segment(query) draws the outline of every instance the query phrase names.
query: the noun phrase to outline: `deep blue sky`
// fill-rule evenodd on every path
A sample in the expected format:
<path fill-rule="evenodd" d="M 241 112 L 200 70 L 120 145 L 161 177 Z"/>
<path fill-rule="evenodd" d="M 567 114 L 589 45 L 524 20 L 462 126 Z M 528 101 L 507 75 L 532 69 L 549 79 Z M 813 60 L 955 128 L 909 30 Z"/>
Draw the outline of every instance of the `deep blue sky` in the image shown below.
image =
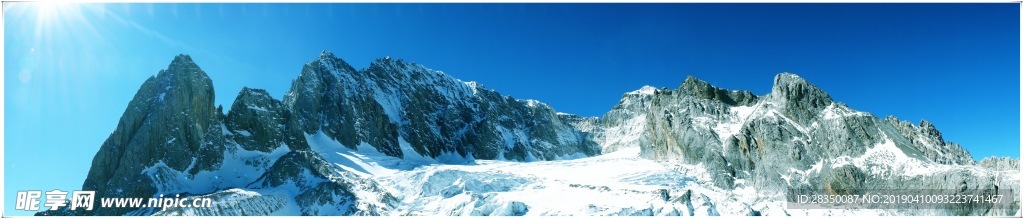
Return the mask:
<path fill-rule="evenodd" d="M 115 127 L 128 102 L 145 79 L 166 67 L 177 53 L 188 53 L 213 79 L 219 103 L 228 107 L 242 86 L 266 89 L 280 99 L 304 64 L 324 50 L 332 51 L 355 67 L 364 69 L 372 59 L 388 56 L 417 62 L 467 81 L 477 81 L 508 96 L 545 101 L 561 112 L 598 117 L 616 104 L 622 94 L 645 85 L 674 88 L 690 74 L 724 88 L 750 90 L 760 95 L 769 93 L 775 73 L 796 72 L 851 107 L 881 117 L 892 115 L 916 123 L 924 117 L 935 124 L 948 140 L 961 143 L 977 158 L 992 156 L 1020 157 L 1019 11 L 1017 3 L 997 4 L 132 4 L 38 5 L 5 2 L 5 174 L 6 182 L 6 209 L 13 209 L 13 192 L 20 189 L 79 189 L 95 152 Z M 43 164 L 48 158 L 58 163 Z"/>

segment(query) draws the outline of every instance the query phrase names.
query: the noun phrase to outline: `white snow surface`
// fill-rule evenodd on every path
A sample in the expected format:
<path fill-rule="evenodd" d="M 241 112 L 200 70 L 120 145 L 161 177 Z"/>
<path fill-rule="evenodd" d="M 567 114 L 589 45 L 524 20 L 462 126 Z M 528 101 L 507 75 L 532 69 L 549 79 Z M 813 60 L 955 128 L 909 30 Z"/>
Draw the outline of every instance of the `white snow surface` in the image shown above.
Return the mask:
<path fill-rule="evenodd" d="M 681 189 L 688 186 L 696 187 L 698 178 L 686 176 L 684 172 L 674 171 L 673 166 L 649 160 L 639 159 L 639 148 L 631 148 L 596 157 L 559 161 L 517 162 L 481 160 L 465 165 L 425 165 L 406 171 L 398 171 L 388 175 L 373 176 L 386 187 L 393 189 L 404 204 L 394 214 L 431 215 L 478 215 L 501 214 L 550 215 L 617 215 L 624 211 L 631 213 L 649 210 L 656 215 L 670 215 L 677 214 L 686 207 L 680 203 L 671 203 L 661 200 L 655 192 L 659 189 Z M 512 209 L 501 209 L 498 213 L 474 207 L 475 203 L 482 204 L 489 203 L 507 208 L 521 205 L 526 206 L 526 212 L 517 212 Z"/>
<path fill-rule="evenodd" d="M 162 160 L 151 166 L 143 169 L 141 173 L 152 179 L 157 189 L 157 194 L 170 194 L 187 192 L 193 194 L 204 194 L 227 188 L 244 187 L 250 184 L 249 180 L 257 177 L 267 170 L 272 163 L 289 151 L 288 147 L 282 144 L 271 152 L 250 151 L 243 149 L 237 145 L 231 144 L 229 149 L 224 152 L 224 159 L 220 167 L 212 171 L 200 171 L 195 174 L 187 174 L 195 166 L 196 158 L 193 158 L 189 166 L 183 172 L 171 168 Z"/>
<path fill-rule="evenodd" d="M 717 124 L 714 128 L 715 132 L 719 135 L 720 141 L 725 150 L 727 139 L 739 133 L 740 130 L 750 116 L 760 105 L 756 105 L 754 106 L 741 106 L 731 107 L 729 110 L 730 114 L 727 115 L 725 120 Z"/>
<path fill-rule="evenodd" d="M 962 169 L 974 172 L 978 175 L 985 175 L 980 167 L 972 165 L 945 165 L 909 157 L 883 132 L 883 142 L 868 149 L 864 154 L 857 157 L 843 156 L 834 159 L 830 159 L 832 168 L 837 168 L 846 165 L 853 165 L 865 170 L 870 174 L 880 177 L 888 177 L 893 176 L 908 177 L 926 175 L 930 175 L 936 173 L 949 171 L 953 169 Z"/>
<path fill-rule="evenodd" d="M 321 132 L 311 135 L 306 134 L 306 139 L 309 144 L 311 149 L 319 154 L 327 161 L 343 169 L 362 176 L 368 176 L 391 175 L 403 170 L 410 170 L 420 166 L 429 165 L 456 164 L 464 164 L 473 162 L 472 157 L 462 157 L 456 154 L 444 154 L 436 158 L 431 158 L 422 156 L 415 152 L 404 139 L 399 138 L 399 144 L 404 154 L 403 158 L 392 157 L 381 153 L 368 144 L 364 143 L 359 144 L 355 150 L 347 148 L 340 143 Z"/>
<path fill-rule="evenodd" d="M 401 203 L 389 214 L 394 215 L 687 215 L 744 215 L 750 210 L 745 203 L 764 198 L 751 188 L 741 187 L 734 191 L 713 190 L 711 177 L 702 165 L 685 165 L 669 162 L 661 162 L 640 158 L 638 147 L 623 148 L 617 151 L 599 156 L 567 160 L 523 162 L 491 160 L 453 159 L 434 159 L 416 156 L 401 158 L 390 157 L 380 153 L 367 144 L 360 144 L 356 150 L 349 149 L 320 133 L 305 136 L 313 149 L 319 153 L 329 162 L 345 170 L 375 181 L 399 199 Z M 688 189 L 694 193 L 689 200 L 679 200 Z M 660 190 L 668 191 L 670 201 L 665 201 L 661 195 Z M 402 142 L 404 150 L 408 143 Z"/>
<path fill-rule="evenodd" d="M 657 161 L 640 158 L 640 147 L 624 147 L 603 155 L 566 160 L 523 162 L 492 160 L 477 160 L 452 154 L 431 158 L 417 155 L 403 138 L 398 140 L 406 157 L 398 158 L 384 155 L 366 143 L 361 143 L 353 150 L 319 132 L 305 137 L 311 148 L 331 164 L 358 177 L 374 181 L 400 201 L 385 215 L 523 215 L 530 216 L 553 215 L 643 215 L 674 216 L 745 215 L 755 210 L 764 215 L 886 215 L 892 212 L 877 210 L 856 210 L 788 209 L 781 195 L 756 190 L 747 180 L 735 180 L 736 188 L 729 191 L 715 187 L 711 176 L 702 164 L 692 165 Z M 221 203 L 237 203 L 232 205 L 217 204 L 214 209 L 261 209 L 250 213 L 277 215 L 298 215 L 303 213 L 295 202 L 300 186 L 293 183 L 274 188 L 243 189 L 246 182 L 234 182 L 247 174 L 257 174 L 265 170 L 269 163 L 251 165 L 255 157 L 271 157 L 275 160 L 289 150 L 284 145 L 269 153 L 246 151 L 237 146 L 225 154 L 225 162 L 216 174 L 203 171 L 192 176 L 169 168 L 162 161 L 142 172 L 158 182 L 159 192 L 165 194 L 185 192 L 221 197 Z M 805 170 L 790 169 L 788 173 L 780 173 L 780 178 L 790 184 L 805 183 L 809 174 L 819 172 L 824 168 L 836 168 L 843 165 L 855 165 L 876 176 L 897 175 L 911 176 L 926 174 L 952 168 L 974 168 L 969 166 L 943 165 L 925 162 L 907 156 L 886 135 L 883 142 L 868 149 L 865 154 L 857 157 L 844 157 L 822 160 Z M 317 214 L 336 215 L 353 203 L 338 199 L 338 205 L 313 206 Z M 380 194 L 357 186 L 352 189 L 359 200 L 368 201 L 379 200 Z M 154 213 L 158 215 L 201 215 L 211 213 L 204 210 L 172 209 Z M 741 121 L 755 111 L 749 108 L 732 108 L 732 113 L 737 115 L 734 121 Z M 308 180 L 317 178 L 306 172 Z M 683 198 L 687 191 L 691 193 L 688 199 Z"/>
<path fill-rule="evenodd" d="M 644 95 L 651 95 L 655 93 L 656 90 L 658 89 L 652 86 L 646 85 L 640 89 L 635 91 L 628 92 L 625 94 Z"/>
<path fill-rule="evenodd" d="M 609 127 L 605 129 L 605 133 L 603 141 L 601 145 L 602 147 L 602 153 L 607 153 L 615 151 L 621 148 L 635 148 L 639 149 L 640 145 L 639 141 L 643 134 L 646 128 L 646 121 L 647 123 L 646 115 L 637 115 L 637 116 L 630 118 L 621 125 Z"/>
<path fill-rule="evenodd" d="M 265 107 L 259 106 L 247 106 L 248 109 L 250 109 L 262 112 L 270 112 Z"/>

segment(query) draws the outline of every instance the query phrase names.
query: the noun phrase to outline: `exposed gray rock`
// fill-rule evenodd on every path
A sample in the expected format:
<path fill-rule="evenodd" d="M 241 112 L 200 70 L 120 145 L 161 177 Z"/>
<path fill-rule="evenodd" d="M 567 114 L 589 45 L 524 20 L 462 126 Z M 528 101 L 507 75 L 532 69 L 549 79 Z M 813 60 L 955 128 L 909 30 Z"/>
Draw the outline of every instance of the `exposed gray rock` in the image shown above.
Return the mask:
<path fill-rule="evenodd" d="M 93 160 L 93 163 L 82 189 L 96 191 L 98 197 L 150 197 L 157 193 L 156 187 L 150 178 L 140 173 L 146 168 L 161 162 L 171 169 L 193 173 L 203 170 L 209 170 L 220 164 L 222 159 L 223 139 L 220 133 L 220 125 L 214 105 L 214 92 L 211 80 L 187 55 L 178 55 L 167 68 L 145 81 L 123 114 L 117 127 L 100 148 Z M 120 215 L 135 209 L 121 208 L 98 208 L 93 212 L 97 215 Z M 94 204 L 98 207 L 100 199 L 96 198 Z"/>
<path fill-rule="evenodd" d="M 732 106 L 740 105 L 745 106 L 750 106 L 757 102 L 758 98 L 756 95 L 748 91 L 734 90 L 732 91 L 711 86 L 708 82 L 696 78 L 692 76 L 687 76 L 686 80 L 680 85 L 680 90 L 686 91 L 700 99 L 711 99 L 719 101 Z"/>
<path fill-rule="evenodd" d="M 921 152 L 927 158 L 934 161 L 945 164 L 959 164 L 964 165 L 973 164 L 976 162 L 971 155 L 958 144 L 953 142 L 944 141 L 941 134 L 934 125 L 926 120 L 922 120 L 918 126 L 915 126 L 909 122 L 900 120 L 894 116 L 887 116 L 884 120 L 890 123 L 904 136 L 910 141 L 910 146 Z"/>
<path fill-rule="evenodd" d="M 297 180 L 296 171 L 316 170 L 297 196 L 303 214 L 379 214 L 389 208 L 386 203 L 394 200 L 367 200 L 353 196 L 349 190 L 354 178 L 346 180 L 327 173 L 322 166 L 332 165 L 294 166 L 296 162 L 314 162 L 322 159 L 310 156 L 306 135 L 322 132 L 350 149 L 364 143 L 387 155 L 401 157 L 408 151 L 433 158 L 451 154 L 469 158 L 527 160 L 545 160 L 591 156 L 601 153 L 589 133 L 580 131 L 574 125 L 589 123 L 596 128 L 596 123 L 570 115 L 557 113 L 546 104 L 530 100 L 517 100 L 476 84 L 463 82 L 417 64 L 388 58 L 376 60 L 369 68 L 358 71 L 331 53 L 323 52 L 319 58 L 306 64 L 282 102 L 260 89 L 242 88 L 226 116 L 220 106 L 215 107 L 212 80 L 186 55 L 180 55 L 164 70 L 144 83 L 126 110 L 118 126 L 98 152 L 82 189 L 97 191 L 99 197 L 151 197 L 160 194 L 206 195 L 210 197 L 223 197 L 222 190 L 232 188 L 266 189 L 284 186 L 281 180 Z M 75 214 L 106 215 L 125 215 L 174 214 L 179 211 L 158 211 L 153 209 L 103 208 L 92 212 L 53 211 L 40 213 L 46 215 Z M 325 208 L 313 208 L 342 199 L 360 205 L 376 204 L 356 209 L 354 205 L 328 212 L 321 212 Z M 215 185 L 195 185 L 196 178 L 211 177 Z M 375 190 L 375 181 L 354 183 Z M 411 150 L 403 150 L 400 145 L 404 139 Z M 228 181 L 219 176 L 233 176 Z M 229 159 L 232 166 L 224 166 Z"/>
<path fill-rule="evenodd" d="M 1020 171 L 1020 166 L 1019 159 L 1014 159 L 1006 157 L 987 157 L 977 164 L 984 168 L 999 171 Z"/>
<path fill-rule="evenodd" d="M 366 78 L 365 74 L 354 69 L 344 61 L 336 58 L 331 53 L 323 52 L 316 61 L 309 62 L 303 66 L 300 76 L 292 82 L 292 88 L 286 93 L 283 101 L 286 107 L 295 115 L 289 118 L 299 126 L 304 133 L 311 134 L 321 131 L 340 142 L 345 146 L 354 149 L 361 142 L 366 142 L 384 154 L 401 157 L 402 153 L 399 147 L 397 125 L 392 123 L 382 107 L 373 98 L 372 93 L 367 90 L 374 86 L 372 79 Z"/>
<path fill-rule="evenodd" d="M 600 128 L 595 130 L 589 131 L 602 148 L 602 153 L 608 153 L 613 152 L 621 148 L 636 147 L 640 147 L 640 138 L 645 135 L 648 110 L 651 106 L 652 102 L 656 95 L 662 91 L 650 86 L 646 86 L 637 91 L 631 92 L 624 94 L 619 102 L 607 113 L 602 116 L 597 122 Z"/>
<path fill-rule="evenodd" d="M 276 190 L 284 184 L 265 185 L 252 182 L 257 180 L 279 182 L 272 179 L 290 179 L 287 174 L 311 168 L 310 163 L 319 160 L 314 169 L 319 173 L 303 179 L 320 183 L 306 186 L 293 196 L 302 197 L 293 201 L 291 196 L 284 198 L 290 202 L 296 201 L 304 214 L 379 214 L 391 200 L 365 200 L 361 197 L 347 196 L 352 188 L 381 192 L 381 197 L 390 197 L 384 190 L 376 189 L 376 183 L 353 177 L 335 177 L 346 172 L 324 162 L 317 156 L 296 158 L 296 154 L 310 154 L 301 125 L 307 123 L 293 117 L 289 108 L 260 89 L 243 88 L 228 114 L 223 116 L 221 107 L 213 107 L 214 95 L 211 79 L 186 55 L 178 55 L 168 67 L 146 81 L 129 104 L 116 129 L 97 153 L 82 189 L 98 192 L 93 206 L 99 206 L 100 198 L 128 197 L 133 198 L 156 197 L 160 195 L 176 195 L 184 197 L 209 197 L 219 200 L 251 194 L 245 189 L 263 189 Z M 93 211 L 68 211 L 66 207 L 60 210 L 41 212 L 40 215 L 162 215 L 190 214 L 199 215 L 264 215 L 275 211 L 243 212 L 232 211 L 230 206 L 220 206 L 207 211 L 149 208 L 97 208 Z M 257 192 L 247 198 L 231 200 L 237 204 L 265 204 L 264 208 L 278 208 L 280 194 L 261 194 Z M 360 210 L 340 209 L 330 212 L 318 212 L 310 209 L 320 210 L 325 201 L 356 203 Z M 289 156 L 280 156 L 290 150 Z M 305 164 L 299 168 L 287 168 Z M 235 192 L 232 188 L 244 189 Z M 334 168 L 330 172 L 323 168 Z"/>
<path fill-rule="evenodd" d="M 242 88 L 226 115 L 215 104 L 211 79 L 186 55 L 178 55 L 166 69 L 145 81 L 125 111 L 117 127 L 97 153 L 82 189 L 97 191 L 97 197 L 152 197 L 159 194 L 212 198 L 218 205 L 208 209 L 102 208 L 91 212 L 62 210 L 42 212 L 38 215 L 270 215 L 285 211 L 308 215 L 385 215 L 397 208 L 398 199 L 376 182 L 325 160 L 324 153 L 312 149 L 307 139 L 319 132 L 349 149 L 365 150 L 367 145 L 384 155 L 400 158 L 424 156 L 443 163 L 479 159 L 501 159 L 521 161 L 568 159 L 638 148 L 643 158 L 703 166 L 710 179 L 709 185 L 721 190 L 752 188 L 763 194 L 783 194 L 789 189 L 817 190 L 832 194 L 857 194 L 880 189 L 946 189 L 967 195 L 973 191 L 993 191 L 1017 198 L 1004 203 L 971 205 L 957 208 L 895 210 L 898 215 L 1014 215 L 1019 209 L 1019 159 L 988 158 L 978 163 L 958 144 L 945 141 L 935 125 L 925 120 L 916 125 L 891 116 L 881 119 L 832 100 L 828 94 L 799 76 L 787 73 L 777 75 L 771 93 L 759 97 L 748 91 L 722 89 L 690 76 L 676 89 L 646 87 L 624 94 L 620 102 L 601 118 L 559 113 L 540 101 L 513 99 L 474 82 L 464 82 L 418 64 L 389 58 L 375 60 L 368 68 L 357 70 L 327 51 L 316 59 L 306 63 L 281 102 L 260 89 Z M 523 202 L 496 199 L 493 192 L 514 190 L 520 186 L 486 186 L 491 179 L 466 173 L 438 172 L 423 179 L 443 182 L 422 186 L 428 196 L 468 195 L 469 201 L 458 208 L 463 215 L 524 215 L 532 208 Z M 674 208 L 630 208 L 611 213 L 626 215 L 694 215 L 694 211 L 715 215 L 720 213 L 712 199 L 688 190 L 682 193 L 663 189 L 651 191 L 652 199 L 685 204 L 686 213 Z M 747 205 L 738 211 L 757 216 L 775 209 Z M 610 191 L 609 187 L 572 184 L 576 187 Z M 591 205 L 595 212 L 607 210 Z M 782 196 L 764 198 L 782 201 Z"/>
<path fill-rule="evenodd" d="M 870 114 L 852 110 L 844 104 L 833 101 L 827 93 L 795 74 L 783 73 L 776 76 L 772 92 L 762 97 L 748 95 L 741 91 L 729 91 L 689 76 L 677 90 L 645 88 L 625 94 L 619 104 L 601 119 L 602 130 L 596 131 L 595 141 L 601 142 L 608 152 L 609 146 L 640 148 L 642 157 L 705 166 L 717 188 L 752 187 L 760 192 L 780 194 L 791 188 L 808 189 L 836 194 L 857 194 L 861 191 L 900 188 L 905 189 L 946 188 L 949 179 L 962 179 L 966 186 L 962 192 L 998 187 L 1019 195 L 1019 180 L 997 171 L 1019 169 L 1019 165 L 1008 159 L 991 159 L 980 166 L 990 171 L 970 170 L 975 160 L 958 144 L 945 141 L 933 124 L 923 120 L 918 127 L 890 116 L 883 120 Z M 956 210 L 944 209 L 898 211 L 898 214 L 921 215 L 1012 215 L 1017 208 L 999 208 L 989 205 Z M 914 172 L 902 173 L 895 169 L 907 169 L 906 165 L 955 165 L 933 170 L 926 174 Z M 887 156 L 906 156 L 907 161 L 883 161 Z M 886 149 L 890 143 L 897 151 L 871 152 Z M 621 136 L 639 136 L 636 141 Z M 971 177 L 970 171 L 986 177 Z M 849 164 L 851 160 L 862 160 L 854 165 Z M 876 172 L 880 169 L 897 172 Z M 895 153 L 882 156 L 875 153 Z M 642 132 L 628 132 L 640 128 Z"/>
<path fill-rule="evenodd" d="M 769 94 L 770 98 L 776 98 L 776 101 L 785 104 L 780 108 L 783 115 L 795 121 L 801 125 L 810 125 L 810 121 L 822 110 L 833 102 L 830 96 L 815 85 L 809 83 L 804 79 L 794 74 L 786 73 L 776 75 L 772 89 L 772 93 Z"/>
<path fill-rule="evenodd" d="M 285 96 L 284 102 L 297 116 L 293 117 L 307 135 L 321 131 L 351 149 L 363 142 L 390 156 L 404 157 L 399 138 L 404 140 L 415 153 L 433 158 L 448 154 L 481 159 L 548 160 L 569 156 L 591 156 L 599 153 L 598 147 L 590 137 L 559 117 L 548 105 L 530 100 L 517 100 L 488 89 L 473 82 L 466 83 L 418 64 L 388 58 L 375 60 L 367 69 L 356 70 L 329 52 L 323 52 L 319 58 L 306 64 L 299 78 L 294 81 L 291 89 Z"/>
<path fill-rule="evenodd" d="M 284 142 L 286 133 L 285 124 L 287 124 L 288 112 L 279 101 L 274 99 L 264 90 L 245 87 L 239 93 L 229 112 L 226 116 L 225 124 L 231 132 L 231 139 L 247 150 L 252 150 L 265 152 L 269 152 L 281 145 L 286 143 Z"/>
<path fill-rule="evenodd" d="M 317 153 L 309 151 L 292 151 L 282 157 L 259 178 L 247 187 L 257 189 L 278 188 L 282 187 L 296 189 L 294 196 L 296 204 L 300 206 L 302 215 L 381 215 L 394 207 L 393 205 L 397 200 L 388 192 L 378 187 L 375 182 L 355 176 L 322 159 Z M 378 194 L 376 200 L 364 200 L 356 195 L 356 191 L 366 191 Z"/>

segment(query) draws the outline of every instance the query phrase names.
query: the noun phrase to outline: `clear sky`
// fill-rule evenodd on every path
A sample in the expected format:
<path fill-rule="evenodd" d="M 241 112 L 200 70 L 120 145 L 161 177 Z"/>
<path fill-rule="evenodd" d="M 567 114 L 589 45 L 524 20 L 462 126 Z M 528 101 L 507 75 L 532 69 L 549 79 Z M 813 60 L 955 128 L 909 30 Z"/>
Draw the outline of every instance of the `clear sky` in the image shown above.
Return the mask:
<path fill-rule="evenodd" d="M 675 88 L 690 74 L 723 88 L 749 90 L 760 95 L 769 93 L 775 73 L 794 72 L 827 91 L 834 99 L 877 116 L 894 115 L 917 124 L 922 118 L 933 122 L 949 141 L 961 142 L 977 159 L 989 156 L 1020 156 L 1019 8 L 1017 3 L 996 4 L 104 4 L 70 5 L 4 2 L 5 195 L 7 215 L 32 213 L 12 210 L 16 190 L 80 189 L 97 149 L 115 128 L 121 114 L 143 81 L 167 66 L 176 54 L 187 53 L 213 78 L 218 103 L 228 108 L 242 86 L 265 89 L 280 99 L 305 62 L 316 58 L 321 50 L 331 51 L 357 68 L 365 68 L 373 59 L 389 56 L 419 63 L 466 81 L 477 81 L 489 88 L 522 99 L 536 99 L 551 104 L 557 111 L 598 117 L 615 105 L 623 93 L 648 85 Z"/>

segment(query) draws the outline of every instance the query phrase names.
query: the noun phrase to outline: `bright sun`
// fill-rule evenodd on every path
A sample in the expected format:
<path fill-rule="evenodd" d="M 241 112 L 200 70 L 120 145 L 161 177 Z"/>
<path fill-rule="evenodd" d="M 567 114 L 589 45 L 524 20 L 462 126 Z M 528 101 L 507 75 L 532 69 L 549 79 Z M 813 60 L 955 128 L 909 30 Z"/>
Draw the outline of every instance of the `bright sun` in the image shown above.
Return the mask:
<path fill-rule="evenodd" d="M 58 1 L 41 1 L 32 3 L 36 9 L 36 12 L 39 19 L 44 20 L 52 20 L 61 15 L 61 12 L 65 10 L 68 6 L 66 3 Z"/>

